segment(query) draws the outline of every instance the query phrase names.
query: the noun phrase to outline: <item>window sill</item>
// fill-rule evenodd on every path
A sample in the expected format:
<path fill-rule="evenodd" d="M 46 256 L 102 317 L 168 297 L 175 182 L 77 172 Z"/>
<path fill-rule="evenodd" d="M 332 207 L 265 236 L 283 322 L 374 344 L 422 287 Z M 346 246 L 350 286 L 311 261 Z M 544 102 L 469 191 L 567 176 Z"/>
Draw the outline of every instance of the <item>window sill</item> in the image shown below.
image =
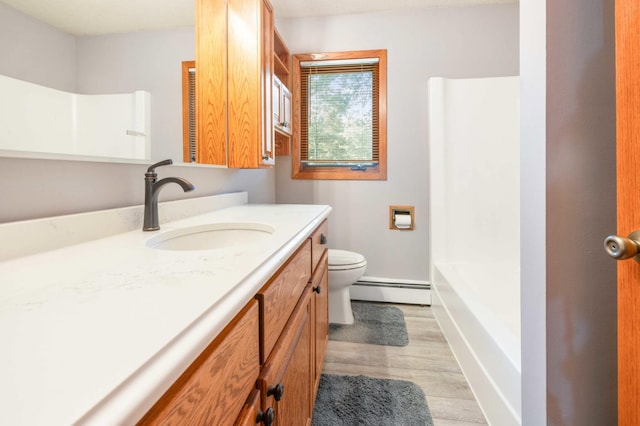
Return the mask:
<path fill-rule="evenodd" d="M 347 167 L 304 167 L 299 164 L 293 164 L 292 179 L 334 180 L 387 180 L 386 168 L 379 165 L 375 167 L 367 167 L 366 170 L 352 170 Z"/>

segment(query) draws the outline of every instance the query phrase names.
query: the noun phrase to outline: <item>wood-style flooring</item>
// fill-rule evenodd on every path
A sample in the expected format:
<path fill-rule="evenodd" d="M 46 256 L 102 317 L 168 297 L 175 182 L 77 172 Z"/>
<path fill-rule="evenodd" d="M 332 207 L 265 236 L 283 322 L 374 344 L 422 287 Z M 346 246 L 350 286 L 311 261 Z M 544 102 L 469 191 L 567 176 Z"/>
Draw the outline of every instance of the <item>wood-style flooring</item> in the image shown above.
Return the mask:
<path fill-rule="evenodd" d="M 409 345 L 405 347 L 384 346 L 336 341 L 329 340 L 323 372 L 328 374 L 365 375 L 374 377 L 407 380 L 412 381 L 419 385 L 424 392 L 434 421 L 434 426 L 468 426 L 487 425 L 486 421 L 470 389 L 466 379 L 452 353 L 434 317 L 430 307 L 410 305 L 392 304 L 403 311 L 409 337 Z"/>

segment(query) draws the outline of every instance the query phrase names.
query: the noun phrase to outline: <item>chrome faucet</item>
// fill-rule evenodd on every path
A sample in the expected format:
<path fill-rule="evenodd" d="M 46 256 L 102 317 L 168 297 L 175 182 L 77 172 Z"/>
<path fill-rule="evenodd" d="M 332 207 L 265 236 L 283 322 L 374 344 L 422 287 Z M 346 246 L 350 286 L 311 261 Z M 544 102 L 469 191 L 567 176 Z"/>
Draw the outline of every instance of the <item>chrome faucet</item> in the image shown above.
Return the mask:
<path fill-rule="evenodd" d="M 145 174 L 145 194 L 144 217 L 143 231 L 153 231 L 160 230 L 158 212 L 158 196 L 161 188 L 168 183 L 175 183 L 181 186 L 185 193 L 195 189 L 194 185 L 187 180 L 182 178 L 172 177 L 164 178 L 158 181 L 155 167 L 174 164 L 170 158 L 150 166 Z"/>

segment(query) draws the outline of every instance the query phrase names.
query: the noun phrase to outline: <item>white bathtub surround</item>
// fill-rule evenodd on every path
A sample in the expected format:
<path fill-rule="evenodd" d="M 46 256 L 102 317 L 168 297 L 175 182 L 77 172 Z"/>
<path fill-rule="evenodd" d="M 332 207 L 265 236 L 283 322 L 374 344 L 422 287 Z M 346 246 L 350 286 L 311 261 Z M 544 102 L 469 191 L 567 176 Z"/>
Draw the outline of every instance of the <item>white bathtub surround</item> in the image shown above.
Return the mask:
<path fill-rule="evenodd" d="M 1 149 L 8 155 L 13 151 L 20 153 L 36 153 L 93 156 L 117 159 L 126 159 L 149 160 L 151 153 L 151 138 L 150 93 L 143 91 L 128 93 L 97 95 L 86 95 L 67 92 L 0 75 L 0 114 L 3 118 L 0 128 Z"/>
<path fill-rule="evenodd" d="M 429 80 L 430 172 L 430 198 L 431 270 L 433 289 L 433 310 L 490 424 L 511 425 L 521 424 L 520 288 L 519 133 L 519 77 L 499 77 L 478 79 L 453 79 L 433 78 Z"/>
<path fill-rule="evenodd" d="M 20 235 L 36 246 L 42 238 L 31 233 L 45 232 L 46 238 L 62 241 L 60 247 L 28 254 L 26 243 L 21 245 L 19 257 L 12 251 L 0 265 L 0 370 L 0 425 L 133 424 L 156 401 L 235 314 L 329 214 L 331 207 L 314 205 L 246 205 L 246 193 L 173 202 L 172 208 L 161 202 L 161 231 L 141 232 L 141 209 L 138 216 L 130 208 L 1 225 L 0 236 L 1 241 L 14 241 L 4 237 Z M 157 234 L 187 226 L 226 222 L 255 222 L 267 224 L 275 230 L 271 237 L 255 243 L 214 250 L 192 251 L 157 250 L 146 247 L 146 242 Z M 218 200 L 225 208 L 214 210 Z M 168 220 L 175 213 L 179 219 Z"/>

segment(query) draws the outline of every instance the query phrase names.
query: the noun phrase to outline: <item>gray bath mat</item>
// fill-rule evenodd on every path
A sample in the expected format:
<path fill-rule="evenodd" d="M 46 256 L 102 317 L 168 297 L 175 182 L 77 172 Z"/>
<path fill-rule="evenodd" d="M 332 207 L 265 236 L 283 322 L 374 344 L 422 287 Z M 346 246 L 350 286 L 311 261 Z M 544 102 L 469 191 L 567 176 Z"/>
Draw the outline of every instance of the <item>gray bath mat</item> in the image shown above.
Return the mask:
<path fill-rule="evenodd" d="M 402 380 L 381 379 L 364 376 L 349 376 L 322 374 L 313 414 L 312 426 L 354 426 L 358 425 L 395 426 L 433 426 L 433 421 L 423 392 L 415 383 Z"/>
<path fill-rule="evenodd" d="M 392 346 L 406 346 L 409 342 L 403 312 L 396 307 L 369 303 L 352 301 L 352 309 L 355 320 L 353 325 L 330 324 L 329 329 L 329 339 L 332 340 Z"/>

